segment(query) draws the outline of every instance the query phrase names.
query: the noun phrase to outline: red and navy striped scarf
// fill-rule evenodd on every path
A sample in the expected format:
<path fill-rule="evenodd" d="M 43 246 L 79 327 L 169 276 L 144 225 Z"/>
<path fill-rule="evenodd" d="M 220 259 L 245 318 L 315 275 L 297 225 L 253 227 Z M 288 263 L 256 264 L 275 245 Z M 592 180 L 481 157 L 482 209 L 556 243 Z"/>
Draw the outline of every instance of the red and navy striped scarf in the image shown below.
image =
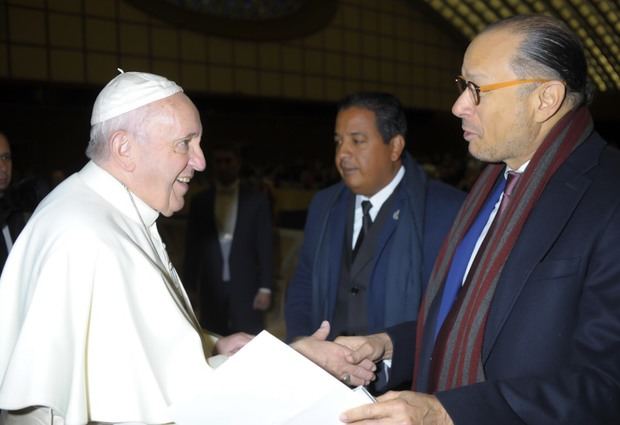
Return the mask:
<path fill-rule="evenodd" d="M 589 136 L 593 127 L 589 111 L 584 107 L 567 114 L 555 125 L 537 150 L 513 191 L 512 201 L 497 223 L 484 251 L 479 253 L 481 260 L 467 288 L 462 288 L 459 298 L 450 311 L 451 321 L 443 326 L 453 324 L 449 329 L 442 329 L 439 338 L 443 338 L 441 353 L 433 358 L 432 391 L 445 390 L 479 382 L 485 380 L 481 357 L 483 338 L 489 309 L 497 283 L 505 263 L 533 207 L 553 175 L 575 148 Z M 455 250 L 472 224 L 504 168 L 504 164 L 493 164 L 486 167 L 469 194 L 458 214 L 448 236 L 444 241 L 436 262 L 419 312 L 417 324 L 414 387 L 419 370 L 422 341 L 429 310 L 436 296 L 441 297 L 441 288 L 446 278 Z"/>

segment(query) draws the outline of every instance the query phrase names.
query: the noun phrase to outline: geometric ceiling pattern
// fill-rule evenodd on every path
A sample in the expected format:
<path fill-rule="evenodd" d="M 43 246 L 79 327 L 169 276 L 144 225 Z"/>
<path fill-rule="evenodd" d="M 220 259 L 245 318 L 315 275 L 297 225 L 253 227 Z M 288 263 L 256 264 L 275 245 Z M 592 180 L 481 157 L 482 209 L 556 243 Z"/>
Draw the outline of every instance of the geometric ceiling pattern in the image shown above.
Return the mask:
<path fill-rule="evenodd" d="M 198 13 L 204 13 L 227 18 L 242 19 L 255 19 L 262 20 L 283 17 L 294 13 L 303 7 L 304 0 L 263 0 L 259 1 L 237 0 L 164 0 L 168 3 L 188 9 Z"/>
<path fill-rule="evenodd" d="M 489 24 L 503 18 L 518 14 L 542 13 L 560 18 L 574 31 L 579 35 L 586 51 L 590 77 L 598 91 L 620 91 L 620 0 L 453 0 L 423 0 L 429 5 L 462 34 L 471 39 Z"/>
<path fill-rule="evenodd" d="M 150 15 L 184 29 L 229 38 L 257 41 L 267 41 L 297 38 L 313 33 L 327 26 L 335 14 L 339 3 L 333 0 L 123 0 Z"/>

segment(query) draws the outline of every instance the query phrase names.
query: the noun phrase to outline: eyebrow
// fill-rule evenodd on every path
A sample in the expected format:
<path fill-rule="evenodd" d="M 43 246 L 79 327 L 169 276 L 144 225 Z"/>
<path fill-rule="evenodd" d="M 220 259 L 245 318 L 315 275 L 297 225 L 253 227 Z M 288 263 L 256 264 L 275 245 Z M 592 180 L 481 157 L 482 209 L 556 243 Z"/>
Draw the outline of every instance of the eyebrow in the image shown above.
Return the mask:
<path fill-rule="evenodd" d="M 466 74 L 464 71 L 462 75 L 467 77 L 468 80 L 478 80 L 487 78 L 487 75 L 483 73 L 475 73 L 477 72 L 471 73 L 466 73 L 469 75 L 464 75 Z"/>
<path fill-rule="evenodd" d="M 356 132 L 344 133 L 345 135 L 354 136 L 367 136 L 367 133 L 359 131 L 354 131 Z M 340 134 L 336 132 L 334 132 L 334 136 L 340 136 Z"/>
<path fill-rule="evenodd" d="M 192 132 L 186 135 L 174 139 L 174 141 L 178 141 L 188 139 L 192 139 L 196 137 L 200 137 L 200 135 L 201 134 Z"/>

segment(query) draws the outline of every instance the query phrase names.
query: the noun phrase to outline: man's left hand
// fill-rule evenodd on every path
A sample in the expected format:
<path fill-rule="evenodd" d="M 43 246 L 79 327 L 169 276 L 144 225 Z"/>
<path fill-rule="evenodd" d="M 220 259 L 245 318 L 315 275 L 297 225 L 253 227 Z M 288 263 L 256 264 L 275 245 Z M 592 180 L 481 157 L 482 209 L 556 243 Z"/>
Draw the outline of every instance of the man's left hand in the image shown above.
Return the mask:
<path fill-rule="evenodd" d="M 437 398 L 432 395 L 407 391 L 401 392 L 389 392 L 377 399 L 377 403 L 364 405 L 347 411 L 341 415 L 340 420 L 346 423 L 353 423 L 359 425 L 383 424 L 422 425 L 454 425 L 452 420 Z"/>

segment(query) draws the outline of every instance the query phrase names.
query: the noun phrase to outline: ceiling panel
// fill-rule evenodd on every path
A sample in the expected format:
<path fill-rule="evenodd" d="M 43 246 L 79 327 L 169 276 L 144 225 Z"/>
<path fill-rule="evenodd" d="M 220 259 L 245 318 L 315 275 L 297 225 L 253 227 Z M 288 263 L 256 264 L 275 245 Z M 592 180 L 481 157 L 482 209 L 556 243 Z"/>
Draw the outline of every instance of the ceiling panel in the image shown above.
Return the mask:
<path fill-rule="evenodd" d="M 590 77 L 599 91 L 620 91 L 620 0 L 454 0 L 423 0 L 467 38 L 471 39 L 489 24 L 503 18 L 518 14 L 544 13 L 562 19 L 579 35 L 586 50 Z"/>

